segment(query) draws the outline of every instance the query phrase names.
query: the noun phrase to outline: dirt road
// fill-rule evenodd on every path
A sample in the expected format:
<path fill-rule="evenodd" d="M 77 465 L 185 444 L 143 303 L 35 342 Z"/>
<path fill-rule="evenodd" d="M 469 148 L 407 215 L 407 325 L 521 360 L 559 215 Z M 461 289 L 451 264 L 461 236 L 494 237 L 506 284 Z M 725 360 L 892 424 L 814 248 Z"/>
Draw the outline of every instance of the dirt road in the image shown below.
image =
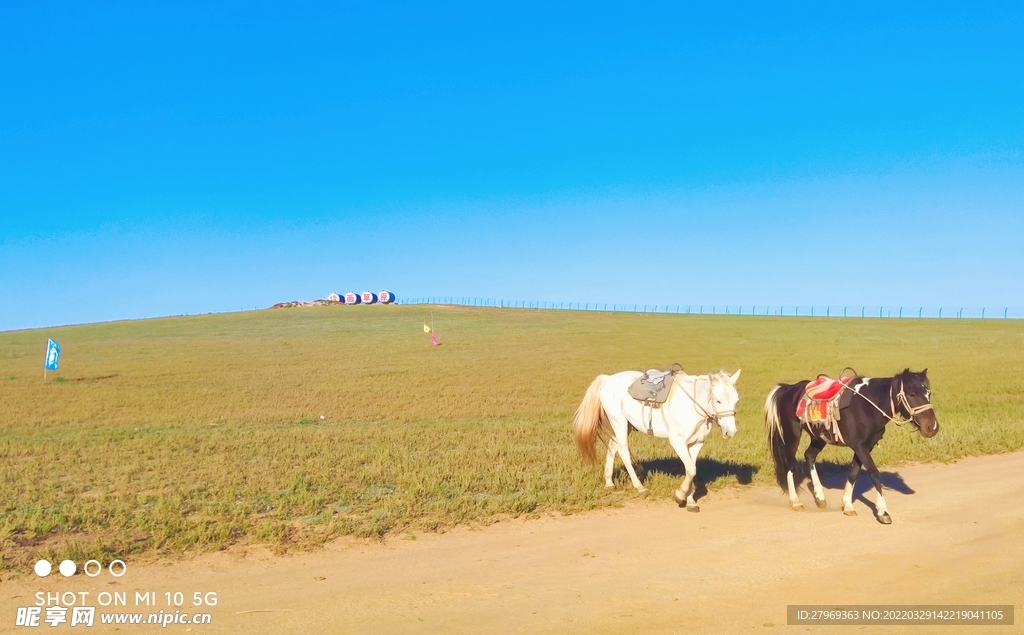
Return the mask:
<path fill-rule="evenodd" d="M 620 509 L 571 516 L 502 522 L 482 529 L 392 539 L 382 545 L 342 541 L 315 553 L 283 558 L 256 551 L 214 554 L 184 562 L 131 565 L 125 577 L 115 579 L 105 572 L 95 578 L 26 575 L 0 583 L 0 632 L 15 631 L 16 607 L 33 605 L 36 592 L 90 591 L 90 605 L 100 591 L 127 591 L 128 607 L 105 607 L 102 611 L 168 612 L 165 593 L 183 592 L 182 612 L 205 610 L 213 616 L 211 625 L 120 626 L 120 632 L 261 633 L 757 633 L 793 632 L 962 633 L 965 627 L 786 627 L 786 604 L 844 603 L 877 604 L 1014 604 L 1017 611 L 1016 626 L 971 627 L 967 633 L 1024 633 L 1024 452 L 963 460 L 957 464 L 910 466 L 887 472 L 887 499 L 895 524 L 880 526 L 863 500 L 857 502 L 859 517 L 844 517 L 838 509 L 841 493 L 838 473 L 827 482 L 829 509 L 818 511 L 805 491 L 806 512 L 791 512 L 782 494 L 759 486 L 712 493 L 702 500 L 702 513 L 686 513 L 668 500 L 641 500 Z M 217 606 L 201 609 L 190 606 L 195 591 L 217 593 Z M 157 608 L 134 607 L 136 591 L 155 592 Z M 98 624 L 91 631 L 114 631 Z"/>

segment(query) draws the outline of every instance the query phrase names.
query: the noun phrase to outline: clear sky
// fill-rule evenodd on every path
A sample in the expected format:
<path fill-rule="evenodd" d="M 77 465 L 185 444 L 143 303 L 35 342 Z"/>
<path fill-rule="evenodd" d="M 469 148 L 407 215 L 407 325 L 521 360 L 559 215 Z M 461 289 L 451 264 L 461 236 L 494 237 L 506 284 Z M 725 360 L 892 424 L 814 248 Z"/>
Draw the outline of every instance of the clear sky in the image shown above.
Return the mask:
<path fill-rule="evenodd" d="M 791 304 L 1024 305 L 1024 6 L 1019 3 L 578 3 L 237 3 L 9 3 L 0 3 L 0 329 L 270 306 L 274 302 L 385 288 L 401 296 L 451 295 L 543 300 L 677 304 Z"/>

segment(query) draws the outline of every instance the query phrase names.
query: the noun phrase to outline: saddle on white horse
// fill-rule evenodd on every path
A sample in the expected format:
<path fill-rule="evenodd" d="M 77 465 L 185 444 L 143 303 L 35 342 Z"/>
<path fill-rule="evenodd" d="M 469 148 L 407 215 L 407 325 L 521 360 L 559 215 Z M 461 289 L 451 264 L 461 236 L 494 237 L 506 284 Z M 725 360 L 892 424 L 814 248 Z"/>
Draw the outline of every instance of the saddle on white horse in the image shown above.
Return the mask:
<path fill-rule="evenodd" d="M 668 398 L 674 380 L 677 375 L 684 375 L 685 373 L 681 365 L 677 363 L 673 363 L 669 370 L 662 370 L 652 369 L 647 371 L 631 384 L 627 391 L 630 396 L 645 405 L 655 408 L 660 408 Z"/>

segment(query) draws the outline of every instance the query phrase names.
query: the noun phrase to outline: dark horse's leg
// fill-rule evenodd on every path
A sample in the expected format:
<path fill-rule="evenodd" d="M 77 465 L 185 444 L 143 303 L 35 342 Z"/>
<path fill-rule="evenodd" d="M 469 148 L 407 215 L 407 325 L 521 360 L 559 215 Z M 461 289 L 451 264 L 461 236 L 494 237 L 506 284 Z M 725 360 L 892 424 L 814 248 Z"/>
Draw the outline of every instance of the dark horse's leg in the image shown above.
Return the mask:
<path fill-rule="evenodd" d="M 859 476 L 861 469 L 861 463 L 856 453 L 855 454 L 848 471 L 847 482 L 844 490 L 843 501 L 843 513 L 848 516 L 856 516 L 857 513 L 853 506 L 852 501 L 855 484 Z"/>
<path fill-rule="evenodd" d="M 797 428 L 794 441 L 787 440 L 785 451 L 786 466 L 786 476 L 791 508 L 796 511 L 801 511 L 805 508 L 800 501 L 798 496 L 794 478 L 795 471 L 797 464 L 796 458 L 800 437 L 800 429 Z"/>
<path fill-rule="evenodd" d="M 857 447 L 855 451 L 857 457 L 864 468 L 869 474 L 877 492 L 876 507 L 876 516 L 879 522 L 883 524 L 891 524 L 891 518 L 887 512 L 886 504 L 883 496 L 880 475 L 868 450 L 862 447 Z"/>
<path fill-rule="evenodd" d="M 812 436 L 810 444 L 806 450 L 804 456 L 805 461 L 813 486 L 813 494 L 817 508 L 825 508 L 827 505 L 822 486 L 816 469 L 815 462 L 816 458 L 819 453 L 826 445 L 825 441 Z"/>

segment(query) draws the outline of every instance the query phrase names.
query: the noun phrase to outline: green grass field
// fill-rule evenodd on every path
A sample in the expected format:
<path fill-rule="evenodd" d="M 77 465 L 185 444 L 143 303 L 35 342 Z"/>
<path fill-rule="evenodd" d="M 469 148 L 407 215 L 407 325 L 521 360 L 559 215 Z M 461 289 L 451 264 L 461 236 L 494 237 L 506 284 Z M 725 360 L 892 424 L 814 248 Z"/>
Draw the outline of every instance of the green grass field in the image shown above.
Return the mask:
<path fill-rule="evenodd" d="M 0 553 L 4 572 L 44 556 L 51 560 L 187 554 L 239 543 L 268 543 L 283 549 L 308 547 L 340 535 L 385 536 L 492 520 L 513 515 L 576 511 L 611 505 L 636 496 L 620 468 L 616 491 L 604 490 L 599 467 L 580 463 L 571 438 L 571 415 L 596 374 L 666 366 L 677 360 L 691 373 L 742 369 L 738 436 L 727 443 L 717 433 L 705 448 L 697 476 L 711 487 L 772 482 L 760 408 L 768 391 L 777 381 L 792 381 L 852 366 L 865 375 L 890 375 L 904 367 L 928 367 L 942 430 L 932 441 L 893 425 L 874 455 L 883 469 L 906 461 L 937 461 L 1024 448 L 1024 321 L 904 320 L 652 315 L 450 307 L 432 308 L 442 346 L 433 347 L 421 328 L 430 306 L 341 306 L 159 319 L 0 333 Z M 654 497 L 670 505 L 681 467 L 666 441 L 631 435 L 633 454 Z M 43 383 L 42 364 L 47 336 L 61 342 L 62 369 Z M 822 460 L 847 462 L 850 451 L 829 449 Z"/>

